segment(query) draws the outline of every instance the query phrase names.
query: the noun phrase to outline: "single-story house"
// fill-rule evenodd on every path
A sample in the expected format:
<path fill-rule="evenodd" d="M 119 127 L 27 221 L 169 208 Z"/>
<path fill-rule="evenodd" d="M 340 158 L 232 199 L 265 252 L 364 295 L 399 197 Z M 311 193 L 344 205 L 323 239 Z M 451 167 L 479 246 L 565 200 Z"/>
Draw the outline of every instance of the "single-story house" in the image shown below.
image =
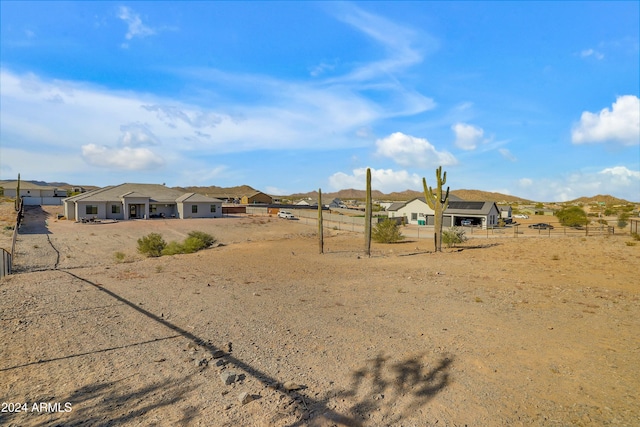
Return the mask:
<path fill-rule="evenodd" d="M 317 199 L 308 198 L 304 198 L 294 203 L 295 205 L 300 206 L 316 206 L 319 204 L 318 203 Z"/>
<path fill-rule="evenodd" d="M 241 204 L 273 204 L 273 199 L 271 196 L 259 191 L 254 192 L 248 195 L 243 195 L 240 201 Z"/>
<path fill-rule="evenodd" d="M 509 205 L 499 205 L 498 207 L 500 211 L 500 218 L 506 221 L 507 223 L 512 221 L 512 207 Z"/>
<path fill-rule="evenodd" d="M 331 209 L 346 208 L 346 205 L 338 198 L 334 198 L 327 206 Z"/>
<path fill-rule="evenodd" d="M 63 199 L 67 197 L 67 192 L 66 190 L 51 186 L 37 184 L 33 182 L 20 180 L 20 197 L 22 197 L 24 205 L 61 205 Z M 3 194 L 5 197 L 16 198 L 18 182 L 17 180 L 8 180 L 6 181 L 0 181 L 0 186 L 3 190 Z"/>
<path fill-rule="evenodd" d="M 443 224 L 445 227 L 460 226 L 463 220 L 469 220 L 474 225 L 478 225 L 484 228 L 488 227 L 497 226 L 500 212 L 495 202 L 481 201 L 466 201 L 450 194 L 449 199 L 449 206 L 445 211 L 443 217 Z M 389 218 L 404 218 L 405 224 L 426 225 L 434 225 L 435 221 L 434 211 L 428 205 L 424 197 L 419 197 L 402 204 L 398 203 L 391 206 L 387 209 Z"/>
<path fill-rule="evenodd" d="M 194 193 L 187 193 L 156 184 L 145 184 L 125 183 L 119 185 L 106 187 L 69 197 L 64 199 L 64 210 L 66 218 L 70 220 L 79 220 L 83 218 L 124 220 L 133 219 L 146 219 L 160 217 L 185 219 L 190 218 L 215 218 L 222 217 L 222 201 L 217 199 Z"/>

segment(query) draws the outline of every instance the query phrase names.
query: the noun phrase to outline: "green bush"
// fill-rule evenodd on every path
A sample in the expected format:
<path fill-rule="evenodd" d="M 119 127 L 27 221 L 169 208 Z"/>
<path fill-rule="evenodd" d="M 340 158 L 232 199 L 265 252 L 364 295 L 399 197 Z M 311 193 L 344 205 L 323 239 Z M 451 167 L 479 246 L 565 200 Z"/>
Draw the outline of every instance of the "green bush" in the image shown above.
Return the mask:
<path fill-rule="evenodd" d="M 573 206 L 566 208 L 562 209 L 556 213 L 556 217 L 557 217 L 562 225 L 567 227 L 582 226 L 586 225 L 588 223 L 587 216 L 586 212 L 581 208 L 577 206 Z"/>
<path fill-rule="evenodd" d="M 379 243 L 394 243 L 403 240 L 404 238 L 399 229 L 397 222 L 393 220 L 389 219 L 385 219 L 384 221 L 377 224 L 372 231 L 372 239 Z"/>
<path fill-rule="evenodd" d="M 174 241 L 170 241 L 166 246 L 163 250 L 162 249 L 161 255 L 172 255 L 181 254 L 185 253 L 185 249 L 183 245 L 181 243 Z"/>
<path fill-rule="evenodd" d="M 207 248 L 211 246 L 217 242 L 216 238 L 206 233 L 199 231 L 191 231 L 188 235 L 188 239 L 191 238 L 201 241 L 203 246 L 196 250 Z M 186 240 L 185 243 L 186 245 Z"/>
<path fill-rule="evenodd" d="M 172 241 L 167 244 L 162 238 L 160 234 L 152 233 L 138 240 L 138 251 L 150 257 L 158 257 L 164 255 L 186 254 L 193 253 L 211 246 L 217 241 L 214 237 L 206 233 L 198 231 L 192 231 L 182 243 Z"/>
<path fill-rule="evenodd" d="M 457 227 L 452 227 L 447 230 L 443 230 L 442 235 L 442 239 L 443 243 L 447 244 L 447 247 L 454 247 L 458 244 L 466 242 L 468 239 L 465 234 L 464 229 Z"/>
<path fill-rule="evenodd" d="M 160 234 L 156 233 L 150 233 L 150 234 L 141 238 L 137 240 L 138 246 L 138 252 L 145 255 L 149 257 L 158 257 L 162 255 L 162 250 L 166 247 L 166 243 Z"/>

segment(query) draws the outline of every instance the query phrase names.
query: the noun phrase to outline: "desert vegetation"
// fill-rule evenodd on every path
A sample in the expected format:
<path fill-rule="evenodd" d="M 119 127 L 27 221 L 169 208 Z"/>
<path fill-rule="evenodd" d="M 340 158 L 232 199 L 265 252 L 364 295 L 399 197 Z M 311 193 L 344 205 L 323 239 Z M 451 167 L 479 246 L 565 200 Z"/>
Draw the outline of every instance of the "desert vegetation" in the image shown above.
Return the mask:
<path fill-rule="evenodd" d="M 149 257 L 159 257 L 165 255 L 187 254 L 196 252 L 212 246 L 217 240 L 209 234 L 199 231 L 191 231 L 183 242 L 172 241 L 168 243 L 164 240 L 161 234 L 157 233 L 151 233 L 138 239 L 138 252 Z"/>

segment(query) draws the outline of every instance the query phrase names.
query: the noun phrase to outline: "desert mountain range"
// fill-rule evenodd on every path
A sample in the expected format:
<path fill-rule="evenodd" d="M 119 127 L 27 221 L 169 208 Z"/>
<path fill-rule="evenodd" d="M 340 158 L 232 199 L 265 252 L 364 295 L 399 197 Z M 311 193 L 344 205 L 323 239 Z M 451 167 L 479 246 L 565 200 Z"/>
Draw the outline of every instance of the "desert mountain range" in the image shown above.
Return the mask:
<path fill-rule="evenodd" d="M 451 190 L 450 193 L 464 200 L 480 200 L 493 201 L 499 203 L 510 203 L 529 204 L 539 202 L 501 193 L 467 189 Z M 254 193 L 258 190 L 248 185 L 242 185 L 233 187 L 203 186 L 171 187 L 182 191 L 212 196 L 221 195 L 227 195 L 231 197 L 240 197 Z M 561 203 L 565 204 L 580 203 L 587 204 L 604 202 L 607 206 L 633 204 L 639 203 L 632 202 L 609 195 L 597 195 L 590 197 L 582 197 Z M 421 191 L 407 190 L 401 192 L 383 193 L 377 190 L 372 190 L 372 197 L 377 200 L 398 201 L 405 201 L 424 196 Z M 336 192 L 323 193 L 323 198 L 326 202 L 336 198 L 344 200 L 365 200 L 365 190 L 349 189 L 344 189 Z M 29 181 L 22 181 L 45 186 L 52 186 L 62 189 L 69 189 L 79 186 L 61 182 Z M 317 198 L 317 190 L 305 193 L 297 193 L 289 195 L 280 195 L 284 198 L 295 200 L 303 198 Z M 90 185 L 81 185 L 87 190 L 92 190 L 100 187 Z"/>

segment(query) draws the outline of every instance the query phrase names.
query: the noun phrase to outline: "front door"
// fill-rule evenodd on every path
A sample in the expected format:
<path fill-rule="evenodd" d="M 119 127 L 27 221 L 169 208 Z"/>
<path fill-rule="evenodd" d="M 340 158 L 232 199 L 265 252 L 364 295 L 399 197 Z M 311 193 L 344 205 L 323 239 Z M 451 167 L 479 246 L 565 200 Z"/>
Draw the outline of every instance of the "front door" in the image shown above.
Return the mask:
<path fill-rule="evenodd" d="M 130 212 L 129 217 L 132 218 L 137 218 L 137 205 L 132 204 L 131 206 L 130 204 Z"/>

